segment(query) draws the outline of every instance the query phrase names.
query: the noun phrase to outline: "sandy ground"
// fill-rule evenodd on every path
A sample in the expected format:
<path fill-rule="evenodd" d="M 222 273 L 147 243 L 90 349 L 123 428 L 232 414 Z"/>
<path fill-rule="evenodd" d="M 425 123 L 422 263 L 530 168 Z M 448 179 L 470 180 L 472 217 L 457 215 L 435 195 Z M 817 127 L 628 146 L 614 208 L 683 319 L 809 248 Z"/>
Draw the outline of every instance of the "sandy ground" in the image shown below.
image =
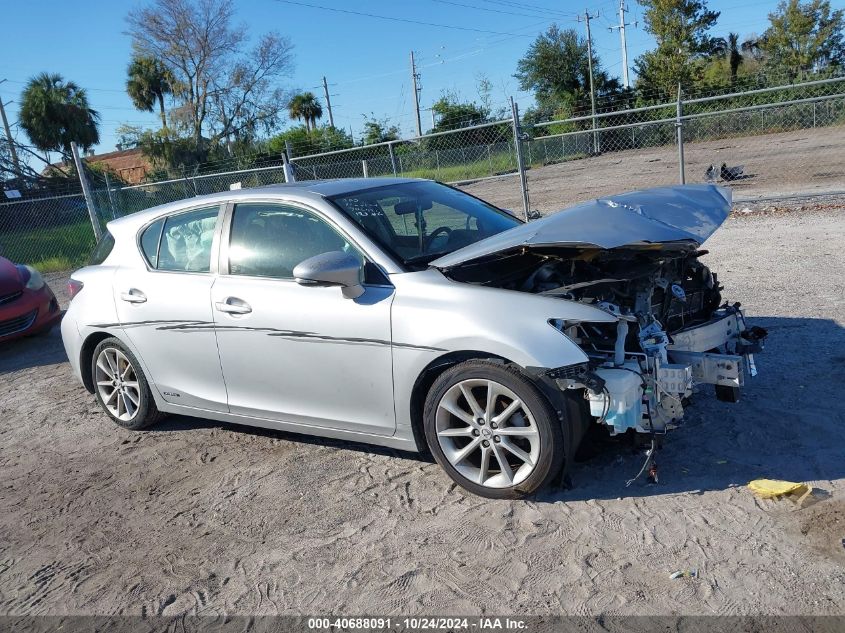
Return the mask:
<path fill-rule="evenodd" d="M 686 182 L 691 183 L 705 182 L 705 172 L 712 163 L 718 169 L 723 162 L 730 166 L 744 165 L 744 178 L 729 183 L 737 200 L 839 191 L 845 191 L 845 125 L 790 132 L 685 144 Z M 619 152 L 528 170 L 528 185 L 532 208 L 545 212 L 557 210 L 575 203 L 606 195 L 643 188 L 675 184 L 679 182 L 677 148 L 671 146 Z M 502 207 L 522 212 L 522 197 L 516 177 L 508 177 L 474 183 L 463 188 Z"/>
<path fill-rule="evenodd" d="M 756 213 L 732 217 L 710 243 L 708 260 L 730 292 L 770 334 L 767 351 L 758 357 L 760 371 L 736 406 L 716 401 L 709 390 L 698 395 L 683 427 L 670 435 L 658 455 L 660 484 L 623 483 L 639 470 L 643 456 L 618 443 L 602 447 L 596 457 L 573 468 L 574 489 L 549 489 L 533 501 L 499 502 L 472 497 L 455 488 L 436 465 L 411 454 L 174 417 L 151 431 L 135 433 L 116 428 L 72 377 L 57 333 L 5 345 L 0 355 L 0 614 L 478 614 L 845 614 L 845 470 L 843 384 L 845 380 L 845 254 L 845 210 Z M 789 501 L 758 501 L 744 485 L 760 475 L 808 482 L 817 489 L 813 499 L 801 509 Z M 670 580 L 671 572 L 697 567 L 701 577 Z"/>

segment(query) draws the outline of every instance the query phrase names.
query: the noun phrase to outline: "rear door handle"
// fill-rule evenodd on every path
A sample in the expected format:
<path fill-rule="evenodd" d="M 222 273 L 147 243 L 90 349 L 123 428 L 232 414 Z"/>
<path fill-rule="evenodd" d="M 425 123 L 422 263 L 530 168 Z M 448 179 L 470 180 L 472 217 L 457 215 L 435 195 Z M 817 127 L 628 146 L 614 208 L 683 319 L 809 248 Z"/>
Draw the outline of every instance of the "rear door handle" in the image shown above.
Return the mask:
<path fill-rule="evenodd" d="M 252 312 L 251 306 L 244 301 L 235 297 L 227 297 L 224 301 L 215 303 L 215 307 L 218 311 L 230 314 L 247 314 Z"/>
<path fill-rule="evenodd" d="M 128 291 L 121 293 L 120 297 L 123 301 L 131 303 L 143 303 L 147 301 L 147 298 L 145 294 L 139 290 L 131 287 Z"/>

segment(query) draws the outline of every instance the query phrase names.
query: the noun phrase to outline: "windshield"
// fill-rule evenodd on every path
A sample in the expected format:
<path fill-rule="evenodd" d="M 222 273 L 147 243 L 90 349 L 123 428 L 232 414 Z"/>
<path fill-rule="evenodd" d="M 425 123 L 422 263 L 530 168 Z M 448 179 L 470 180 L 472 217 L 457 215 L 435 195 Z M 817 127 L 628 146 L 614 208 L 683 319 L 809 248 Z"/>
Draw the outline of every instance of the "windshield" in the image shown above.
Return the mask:
<path fill-rule="evenodd" d="M 432 181 L 420 181 L 389 185 L 329 198 L 338 206 L 376 241 L 405 264 L 413 267 L 426 264 L 441 256 L 521 224 L 515 217 L 480 200 L 450 187 Z"/>

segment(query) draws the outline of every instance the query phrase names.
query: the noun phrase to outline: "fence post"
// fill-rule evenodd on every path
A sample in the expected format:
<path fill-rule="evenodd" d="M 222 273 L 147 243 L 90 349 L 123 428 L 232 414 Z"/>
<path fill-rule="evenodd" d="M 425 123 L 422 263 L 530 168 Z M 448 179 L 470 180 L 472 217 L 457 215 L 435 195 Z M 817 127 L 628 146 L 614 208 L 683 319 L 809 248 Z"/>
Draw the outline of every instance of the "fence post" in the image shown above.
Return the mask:
<path fill-rule="evenodd" d="M 366 159 L 362 159 L 362 169 L 364 179 L 369 177 L 368 170 L 368 162 Z"/>
<path fill-rule="evenodd" d="M 294 168 L 286 151 L 282 153 L 283 169 L 284 178 L 286 183 L 290 183 L 296 181 Z"/>
<path fill-rule="evenodd" d="M 683 117 L 682 97 L 681 84 L 679 81 L 678 86 L 677 102 L 676 111 L 676 127 L 678 150 L 679 170 L 680 184 L 685 184 L 685 168 L 684 149 L 683 126 L 682 115 Z"/>
<path fill-rule="evenodd" d="M 79 155 L 77 144 L 72 141 L 71 148 L 73 159 L 76 167 L 92 226 L 97 242 L 99 242 L 102 236 L 102 232 L 88 181 L 84 171 L 84 167 Z"/>
<path fill-rule="evenodd" d="M 522 192 L 525 221 L 529 221 L 530 207 L 527 178 L 522 149 L 522 132 L 519 121 L 519 117 L 518 106 L 511 96 L 510 100 L 512 109 L 512 122 L 514 141 L 517 160 L 517 164 Z"/>
<path fill-rule="evenodd" d="M 392 142 L 388 144 L 388 148 L 390 156 L 391 164 L 394 177 L 398 176 L 397 171 L 397 167 L 396 158 L 394 150 L 393 144 Z"/>
<path fill-rule="evenodd" d="M 112 189 L 108 172 L 108 168 L 103 171 L 105 179 L 110 210 L 113 219 L 116 219 L 114 204 L 112 196 Z"/>

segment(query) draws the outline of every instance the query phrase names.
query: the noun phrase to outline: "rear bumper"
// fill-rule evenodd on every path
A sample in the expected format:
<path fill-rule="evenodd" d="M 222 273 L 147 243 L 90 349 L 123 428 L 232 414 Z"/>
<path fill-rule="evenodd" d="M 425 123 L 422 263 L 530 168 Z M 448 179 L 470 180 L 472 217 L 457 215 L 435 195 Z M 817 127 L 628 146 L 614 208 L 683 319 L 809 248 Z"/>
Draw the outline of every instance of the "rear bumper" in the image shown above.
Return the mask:
<path fill-rule="evenodd" d="M 37 290 L 24 289 L 20 297 L 11 302 L 0 307 L 0 343 L 41 332 L 50 328 L 60 321 L 62 314 L 56 298 L 46 283 L 41 289 Z"/>
<path fill-rule="evenodd" d="M 77 380 L 84 385 L 81 369 L 81 352 L 83 341 L 78 327 L 78 323 L 73 316 L 73 311 L 71 308 L 65 315 L 61 323 L 61 331 L 63 344 L 73 373 Z"/>

